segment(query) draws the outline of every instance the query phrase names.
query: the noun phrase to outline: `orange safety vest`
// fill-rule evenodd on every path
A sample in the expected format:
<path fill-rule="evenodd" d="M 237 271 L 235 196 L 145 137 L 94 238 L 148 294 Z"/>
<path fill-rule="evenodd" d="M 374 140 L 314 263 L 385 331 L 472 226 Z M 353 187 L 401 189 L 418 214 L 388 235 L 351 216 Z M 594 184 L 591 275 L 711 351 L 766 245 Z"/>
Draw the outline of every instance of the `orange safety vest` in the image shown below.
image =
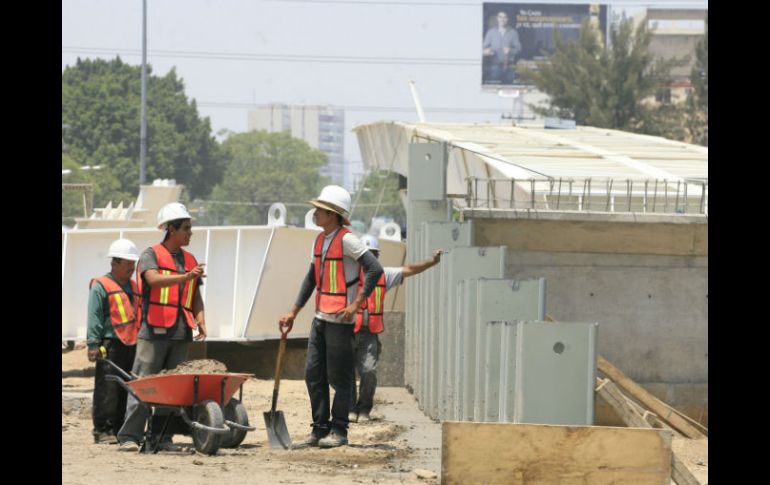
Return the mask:
<path fill-rule="evenodd" d="M 114 330 L 116 334 L 123 344 L 131 346 L 136 344 L 138 325 L 137 318 L 141 293 L 133 280 L 130 280 L 131 287 L 133 295 L 133 299 L 129 297 L 122 287 L 118 283 L 108 276 L 103 276 L 90 280 L 89 289 L 93 286 L 95 282 L 99 282 L 106 291 L 110 309 L 110 317 Z"/>
<path fill-rule="evenodd" d="M 319 234 L 314 244 L 314 265 L 316 288 L 316 310 L 328 314 L 334 314 L 348 306 L 347 297 L 348 283 L 345 279 L 343 256 L 343 247 L 342 240 L 343 236 L 351 231 L 344 227 L 341 227 L 330 243 L 323 260 L 323 269 L 321 265 L 324 233 Z"/>
<path fill-rule="evenodd" d="M 187 325 L 194 330 L 197 326 L 192 313 L 193 298 L 198 286 L 198 277 L 175 286 L 163 287 L 151 287 L 148 307 L 147 322 L 150 326 L 169 328 L 176 324 L 179 309 L 181 308 Z M 183 274 L 177 270 L 176 263 L 170 252 L 161 243 L 151 247 L 155 253 L 158 264 L 158 270 L 162 275 Z M 185 250 L 181 250 L 184 256 L 184 262 L 185 272 L 189 272 L 197 266 L 197 261 L 193 255 Z M 141 272 L 137 266 L 139 288 L 142 289 L 142 283 Z"/>
<path fill-rule="evenodd" d="M 368 324 L 369 332 L 377 334 L 384 330 L 383 317 L 384 300 L 386 291 L 385 274 L 383 273 L 378 280 L 374 289 L 369 296 L 361 305 L 357 312 L 354 332 L 359 332 L 363 322 L 363 311 L 368 308 L 369 314 Z M 364 275 L 361 269 L 359 277 L 359 288 L 363 290 L 364 282 Z"/>

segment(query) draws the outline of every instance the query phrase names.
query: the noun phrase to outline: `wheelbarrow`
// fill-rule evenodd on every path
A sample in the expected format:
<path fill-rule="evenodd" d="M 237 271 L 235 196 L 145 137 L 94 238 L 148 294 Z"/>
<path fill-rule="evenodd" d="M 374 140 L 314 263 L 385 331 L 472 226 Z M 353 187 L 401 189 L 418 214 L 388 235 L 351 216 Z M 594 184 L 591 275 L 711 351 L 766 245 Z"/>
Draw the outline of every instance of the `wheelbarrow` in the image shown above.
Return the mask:
<path fill-rule="evenodd" d="M 247 431 L 255 431 L 255 427 L 249 426 L 248 416 L 242 402 L 242 384 L 252 375 L 241 373 L 190 374 L 172 374 L 137 377 L 130 375 L 108 359 L 100 359 L 113 367 L 124 378 L 114 375 L 108 375 L 105 379 L 118 383 L 142 405 L 154 409 L 155 413 L 151 412 L 148 418 L 147 432 L 149 437 L 152 416 L 160 409 L 169 411 L 157 440 L 153 444 L 146 438 L 140 450 L 147 453 L 157 453 L 161 441 L 173 416 L 180 416 L 186 426 L 180 431 L 184 434 L 192 434 L 195 450 L 212 456 L 221 447 L 235 448 L 244 440 Z M 232 397 L 239 390 L 239 400 Z"/>

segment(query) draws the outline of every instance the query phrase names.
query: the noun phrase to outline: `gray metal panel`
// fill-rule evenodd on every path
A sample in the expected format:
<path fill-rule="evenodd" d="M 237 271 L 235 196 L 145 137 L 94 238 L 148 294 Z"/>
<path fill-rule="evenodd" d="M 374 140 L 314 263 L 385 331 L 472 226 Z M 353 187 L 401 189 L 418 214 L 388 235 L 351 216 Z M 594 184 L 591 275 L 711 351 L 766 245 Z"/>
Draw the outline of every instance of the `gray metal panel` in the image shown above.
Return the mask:
<path fill-rule="evenodd" d="M 430 369 L 435 376 L 430 388 L 439 399 L 435 402 L 429 398 L 429 403 L 439 419 L 454 419 L 455 380 L 457 347 L 455 317 L 456 300 L 455 296 L 457 283 L 461 280 L 471 278 L 501 278 L 505 276 L 507 247 L 503 246 L 495 247 L 457 247 L 445 256 L 441 266 L 441 278 L 439 282 L 439 297 L 438 318 L 434 320 L 437 326 L 437 348 L 440 352 L 436 367 Z"/>
<path fill-rule="evenodd" d="M 420 344 L 420 370 L 416 395 L 422 409 L 426 410 L 426 403 L 437 403 L 437 395 L 432 384 L 431 371 L 435 371 L 438 365 L 440 324 L 438 319 L 439 309 L 439 289 L 441 281 L 441 267 L 449 264 L 448 255 L 444 255 L 440 265 L 417 276 L 422 278 L 418 296 L 419 305 L 418 312 L 418 329 L 417 334 Z M 431 222 L 422 224 L 422 251 L 419 259 L 425 259 L 431 256 L 434 250 L 442 248 L 450 251 L 459 246 L 468 246 L 473 244 L 473 222 Z M 436 417 L 435 413 L 430 416 Z"/>
<path fill-rule="evenodd" d="M 594 413 L 597 323 L 544 322 L 520 321 L 517 325 L 519 336 L 516 363 L 516 399 L 514 422 L 571 425 L 593 425 Z"/>
<path fill-rule="evenodd" d="M 415 201 L 446 201 L 446 148 L 445 144 L 428 143 L 430 144 L 409 144 L 409 155 L 410 161 L 409 165 L 408 180 L 420 182 L 409 184 L 409 199 Z"/>
<path fill-rule="evenodd" d="M 449 204 L 442 191 L 441 197 L 430 200 L 416 200 L 426 193 L 433 193 L 445 186 L 445 176 L 438 176 L 434 173 L 430 176 L 421 178 L 419 174 L 426 155 L 430 154 L 434 164 L 442 160 L 440 172 L 445 174 L 446 158 L 446 150 L 442 144 L 426 143 L 428 144 L 409 144 L 408 191 L 407 218 L 408 222 L 407 233 L 407 250 L 406 261 L 417 261 L 424 259 L 422 253 L 422 223 L 433 221 L 448 221 Z M 421 366 L 420 360 L 424 358 L 419 345 L 422 341 L 417 331 L 420 325 L 418 312 L 420 303 L 419 295 L 423 284 L 423 275 L 418 275 L 406 281 L 405 352 L 405 384 L 413 388 L 416 395 L 421 391 L 417 382 Z"/>
<path fill-rule="evenodd" d="M 499 416 L 501 421 L 512 421 L 514 404 L 513 391 L 515 344 L 515 329 L 509 327 L 515 320 L 540 318 L 545 313 L 545 280 L 541 278 L 519 281 L 504 279 L 485 279 L 460 281 L 457 286 L 457 309 L 454 323 L 456 328 L 455 349 L 456 368 L 454 387 L 456 391 L 452 420 L 474 420 L 474 402 L 483 395 L 476 392 L 477 383 L 483 373 L 477 369 L 479 357 L 487 367 L 493 364 L 487 360 L 488 352 L 500 352 L 502 358 L 495 361 L 504 366 L 499 376 L 500 380 L 498 387 L 504 389 L 504 393 L 497 393 L 500 409 L 494 411 L 495 416 Z M 503 325 L 500 335 L 500 349 L 490 348 L 485 350 L 487 342 L 480 342 L 481 348 L 477 349 L 477 336 L 482 335 L 484 339 L 492 339 L 498 337 L 496 329 L 492 338 L 484 335 L 483 325 Z M 480 292 L 484 292 L 482 303 L 487 307 L 482 311 L 492 324 L 477 319 L 480 309 L 478 305 Z"/>
<path fill-rule="evenodd" d="M 406 288 L 405 351 L 405 382 L 417 390 L 417 379 L 420 355 L 419 342 L 416 332 L 419 317 L 418 310 L 422 307 L 417 303 L 421 301 L 419 297 L 421 287 L 424 283 L 425 273 L 407 279 L 405 284 Z M 422 222 L 446 221 L 448 202 L 414 202 L 410 201 L 407 210 L 407 214 L 409 222 L 407 234 L 407 248 L 406 261 L 410 262 L 424 259 L 422 252 Z"/>
<path fill-rule="evenodd" d="M 476 286 L 476 319 L 464 323 L 466 329 L 475 325 L 476 351 L 475 359 L 466 359 L 466 364 L 470 366 L 475 360 L 475 369 L 465 369 L 464 375 L 475 376 L 476 383 L 463 383 L 459 389 L 475 389 L 475 402 L 473 406 L 473 416 L 476 421 L 512 421 L 516 404 L 515 385 L 517 370 L 514 366 L 517 358 L 517 330 L 514 323 L 519 320 L 535 320 L 544 318 L 545 299 L 545 279 L 540 278 L 520 281 L 508 279 L 479 279 Z M 469 396 L 463 396 L 463 405 L 471 406 Z M 463 413 L 470 413 L 469 409 L 463 409 Z"/>
<path fill-rule="evenodd" d="M 455 408 L 454 412 L 457 420 L 464 421 L 473 420 L 473 405 L 475 401 L 476 365 L 476 340 L 477 280 L 460 280 L 456 286 L 457 316 L 459 351 L 457 355 L 458 381 L 456 385 L 458 395 L 454 402 Z"/>

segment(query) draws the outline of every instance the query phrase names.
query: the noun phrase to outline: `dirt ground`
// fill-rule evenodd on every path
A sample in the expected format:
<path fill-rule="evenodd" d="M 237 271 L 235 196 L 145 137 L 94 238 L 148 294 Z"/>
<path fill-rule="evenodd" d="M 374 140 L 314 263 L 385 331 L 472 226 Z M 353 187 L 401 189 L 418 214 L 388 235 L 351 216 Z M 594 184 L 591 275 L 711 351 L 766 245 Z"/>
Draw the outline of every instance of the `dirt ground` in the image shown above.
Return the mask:
<path fill-rule="evenodd" d="M 91 436 L 90 395 L 93 391 L 93 365 L 87 361 L 85 349 L 62 353 L 62 383 L 63 401 L 62 424 L 62 484 L 99 485 L 118 483 L 122 485 L 249 484 L 358 484 L 362 483 L 424 485 L 437 485 L 440 468 L 440 425 L 431 421 L 420 412 L 414 399 L 405 389 L 389 387 L 378 389 L 374 410 L 383 419 L 361 424 L 352 424 L 349 433 L 350 446 L 324 450 L 315 448 L 289 451 L 269 448 L 262 412 L 270 409 L 273 381 L 251 379 L 244 384 L 243 401 L 248 411 L 250 424 L 258 429 L 248 433 L 240 448 L 219 450 L 215 456 L 202 455 L 194 450 L 191 437 L 175 434 L 174 441 L 185 449 L 180 452 L 160 452 L 156 455 L 119 452 L 116 445 L 94 444 Z M 304 380 L 281 380 L 278 408 L 284 412 L 291 437 L 297 441 L 310 432 L 311 412 Z"/>
<path fill-rule="evenodd" d="M 270 408 L 273 384 L 271 380 L 251 379 L 244 384 L 243 402 L 248 411 L 250 423 L 257 430 L 248 433 L 240 448 L 220 449 L 214 457 L 195 452 L 190 437 L 175 434 L 174 441 L 184 447 L 182 452 L 160 452 L 156 455 L 119 452 L 116 445 L 94 444 L 91 436 L 90 397 L 93 390 L 93 364 L 88 363 L 84 348 L 62 353 L 62 483 L 74 485 L 101 485 L 113 483 L 124 485 L 149 485 L 274 484 L 366 484 L 439 485 L 441 457 L 441 425 L 427 418 L 419 409 L 414 397 L 402 388 L 388 387 L 378 388 L 375 404 L 375 415 L 380 420 L 360 424 L 352 423 L 349 432 L 350 445 L 334 449 L 276 450 L 269 447 L 262 413 Z M 310 431 L 310 407 L 304 380 L 281 380 L 278 409 L 284 411 L 291 438 L 298 441 Z M 708 440 L 696 441 L 674 438 L 672 448 L 700 482 L 705 485 L 708 481 Z"/>

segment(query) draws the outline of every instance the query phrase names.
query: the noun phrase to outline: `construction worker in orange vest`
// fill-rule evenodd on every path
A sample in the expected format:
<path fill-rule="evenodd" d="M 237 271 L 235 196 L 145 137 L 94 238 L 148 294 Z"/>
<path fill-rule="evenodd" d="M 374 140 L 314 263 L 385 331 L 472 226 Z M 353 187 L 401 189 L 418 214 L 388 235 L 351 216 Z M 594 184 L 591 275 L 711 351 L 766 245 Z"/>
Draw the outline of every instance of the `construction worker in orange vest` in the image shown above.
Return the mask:
<path fill-rule="evenodd" d="M 358 310 L 356 317 L 354 347 L 354 357 L 356 369 L 360 378 L 360 389 L 358 393 L 354 384 L 350 408 L 349 422 L 366 422 L 370 420 L 370 415 L 373 405 L 377 381 L 377 366 L 381 352 L 381 344 L 379 340 L 379 335 L 384 329 L 383 317 L 385 293 L 393 287 L 402 283 L 404 278 L 418 274 L 439 263 L 443 249 L 435 250 L 433 258 L 399 267 L 383 267 L 383 274 L 378 281 L 375 289 Z M 379 259 L 379 242 L 377 238 L 368 234 L 362 236 L 361 240 L 371 253 Z"/>
<path fill-rule="evenodd" d="M 105 376 L 116 374 L 115 370 L 97 357 L 109 359 L 126 372 L 130 371 L 134 360 L 137 331 L 136 320 L 138 309 L 139 293 L 135 282 L 131 280 L 139 254 L 133 242 L 127 239 L 118 239 L 110 245 L 107 256 L 111 259 L 111 271 L 105 275 L 91 280 L 88 304 L 87 335 L 87 352 L 88 360 L 96 363 L 92 404 L 93 437 L 96 443 L 109 443 L 114 444 L 118 442 L 116 435 L 123 423 L 126 406 L 127 392 L 116 383 L 107 381 Z"/>
<path fill-rule="evenodd" d="M 192 234 L 191 216 L 183 204 L 175 202 L 163 206 L 158 213 L 158 229 L 166 231 L 162 242 L 144 250 L 139 260 L 137 271 L 137 281 L 142 297 L 141 325 L 139 329 L 133 373 L 140 377 L 155 374 L 165 369 L 173 369 L 186 359 L 189 346 L 193 339 L 193 331 L 199 331 L 194 340 L 203 340 L 206 336 L 203 301 L 199 289 L 203 282 L 205 263 L 198 263 L 193 255 L 181 248 L 189 245 Z M 130 396 L 128 396 L 125 422 L 118 434 L 121 451 L 137 451 L 142 440 L 149 409 Z M 150 441 L 161 439 L 158 450 L 175 451 L 181 449 L 172 443 L 170 434 L 159 438 L 160 426 L 168 412 L 160 409 L 150 428 Z"/>
<path fill-rule="evenodd" d="M 295 448 L 315 447 L 330 448 L 347 444 L 348 417 L 351 394 L 355 385 L 355 376 L 352 344 L 356 311 L 373 290 L 382 273 L 382 266 L 354 234 L 344 226 L 349 225 L 350 195 L 343 187 L 332 185 L 323 188 L 319 197 L 309 202 L 315 207 L 314 222 L 324 230 L 314 241 L 311 263 L 298 296 L 291 310 L 280 318 L 278 329 L 290 331 L 296 316 L 316 289 L 315 315 L 309 336 L 305 372 L 305 379 L 311 403 L 314 429 L 306 438 L 295 444 Z M 363 267 L 363 284 L 359 293 L 359 265 Z M 330 385 L 335 391 L 333 403 L 330 403 Z"/>

